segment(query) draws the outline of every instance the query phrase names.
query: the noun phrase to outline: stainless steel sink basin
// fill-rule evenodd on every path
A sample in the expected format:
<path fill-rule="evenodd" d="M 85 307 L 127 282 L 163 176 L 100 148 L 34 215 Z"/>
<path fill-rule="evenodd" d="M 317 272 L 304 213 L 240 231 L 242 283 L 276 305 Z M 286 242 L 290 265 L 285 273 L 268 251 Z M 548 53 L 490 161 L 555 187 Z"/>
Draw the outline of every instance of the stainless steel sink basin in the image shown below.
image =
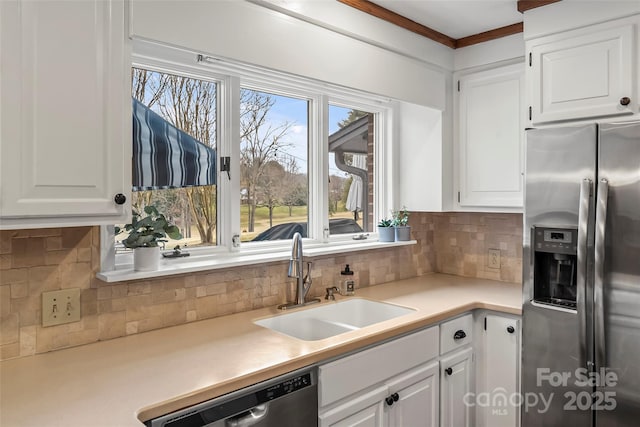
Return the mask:
<path fill-rule="evenodd" d="M 325 304 L 311 308 L 258 320 L 253 323 L 302 340 L 311 341 L 324 339 L 408 314 L 416 311 L 411 308 L 359 298 L 355 298 L 335 303 Z"/>

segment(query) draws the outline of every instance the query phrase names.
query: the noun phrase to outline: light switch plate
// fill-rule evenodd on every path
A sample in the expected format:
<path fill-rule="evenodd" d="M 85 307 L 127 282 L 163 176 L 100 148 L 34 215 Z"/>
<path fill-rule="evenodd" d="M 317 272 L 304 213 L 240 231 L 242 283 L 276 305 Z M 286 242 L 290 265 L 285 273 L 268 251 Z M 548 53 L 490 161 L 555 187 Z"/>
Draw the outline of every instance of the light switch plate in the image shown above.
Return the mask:
<path fill-rule="evenodd" d="M 488 253 L 487 258 L 488 256 L 487 264 L 488 268 L 499 269 L 500 267 L 500 250 L 498 249 L 488 249 Z"/>
<path fill-rule="evenodd" d="M 73 288 L 47 292 L 43 292 L 42 297 L 42 326 L 44 327 L 80 321 L 80 288 Z"/>

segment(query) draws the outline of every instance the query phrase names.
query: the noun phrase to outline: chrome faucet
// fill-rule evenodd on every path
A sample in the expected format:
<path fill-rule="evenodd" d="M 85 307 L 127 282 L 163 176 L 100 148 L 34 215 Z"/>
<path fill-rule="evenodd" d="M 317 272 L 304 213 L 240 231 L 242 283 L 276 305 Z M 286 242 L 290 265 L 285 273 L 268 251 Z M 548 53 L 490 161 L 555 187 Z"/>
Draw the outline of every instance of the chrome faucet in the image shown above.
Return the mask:
<path fill-rule="evenodd" d="M 298 307 L 314 303 L 320 302 L 320 299 L 313 299 L 305 302 L 305 298 L 312 284 L 311 273 L 311 262 L 307 262 L 307 275 L 304 274 L 304 267 L 302 241 L 302 237 L 300 233 L 296 232 L 293 237 L 292 252 L 288 269 L 288 277 L 292 278 L 296 278 L 296 296 L 295 301 L 278 306 L 279 309 L 286 309 Z"/>

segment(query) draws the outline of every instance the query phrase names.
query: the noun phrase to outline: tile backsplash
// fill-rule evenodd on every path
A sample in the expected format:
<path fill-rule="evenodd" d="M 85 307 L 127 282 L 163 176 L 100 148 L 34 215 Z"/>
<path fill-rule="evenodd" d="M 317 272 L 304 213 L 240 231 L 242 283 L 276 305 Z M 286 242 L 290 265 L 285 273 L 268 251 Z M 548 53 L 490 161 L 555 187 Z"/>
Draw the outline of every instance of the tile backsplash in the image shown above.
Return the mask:
<path fill-rule="evenodd" d="M 21 357 L 94 342 L 238 312 L 276 305 L 293 298 L 294 282 L 286 276 L 288 262 L 279 262 L 144 280 L 107 284 L 94 277 L 99 268 L 99 227 L 74 227 L 45 229 L 0 231 L 0 360 Z M 356 288 L 438 272 L 516 282 L 520 282 L 521 258 L 522 215 L 516 214 L 433 213 L 411 213 L 412 238 L 418 241 L 417 245 L 313 258 L 313 283 L 310 295 L 322 296 L 326 287 L 335 285 L 341 269 L 348 263 L 355 274 Z M 40 325 L 42 292 L 66 288 L 81 288 L 81 318 L 78 322 L 44 328 Z M 486 249 L 500 249 L 501 265 L 499 269 L 487 268 Z"/>

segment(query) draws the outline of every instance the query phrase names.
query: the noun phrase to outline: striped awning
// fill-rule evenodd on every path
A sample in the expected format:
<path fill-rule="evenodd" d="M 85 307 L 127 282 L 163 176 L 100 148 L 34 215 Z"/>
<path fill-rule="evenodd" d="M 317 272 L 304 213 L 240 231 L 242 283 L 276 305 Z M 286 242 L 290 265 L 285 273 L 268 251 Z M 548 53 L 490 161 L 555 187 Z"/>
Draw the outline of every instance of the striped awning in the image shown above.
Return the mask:
<path fill-rule="evenodd" d="M 216 183 L 216 150 L 207 146 L 165 120 L 159 115 L 133 97 L 133 191 L 209 185 Z"/>

